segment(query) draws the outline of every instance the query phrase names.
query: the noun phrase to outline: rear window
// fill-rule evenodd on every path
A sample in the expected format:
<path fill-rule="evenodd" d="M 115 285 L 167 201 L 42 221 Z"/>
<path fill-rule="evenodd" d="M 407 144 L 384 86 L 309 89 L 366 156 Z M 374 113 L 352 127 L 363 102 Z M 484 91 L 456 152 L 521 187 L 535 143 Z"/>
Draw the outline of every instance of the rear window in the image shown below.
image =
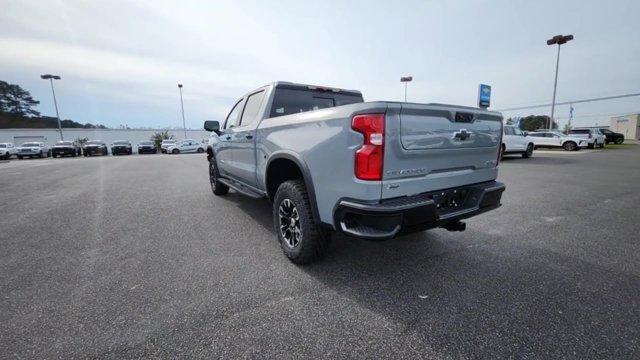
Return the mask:
<path fill-rule="evenodd" d="M 273 103 L 271 108 L 270 117 L 275 117 L 299 113 L 350 104 L 364 102 L 361 94 L 346 92 L 337 92 L 321 90 L 316 90 L 300 88 L 276 88 Z"/>
<path fill-rule="evenodd" d="M 569 131 L 570 134 L 589 134 L 590 132 L 590 130 L 588 129 L 574 129 Z"/>

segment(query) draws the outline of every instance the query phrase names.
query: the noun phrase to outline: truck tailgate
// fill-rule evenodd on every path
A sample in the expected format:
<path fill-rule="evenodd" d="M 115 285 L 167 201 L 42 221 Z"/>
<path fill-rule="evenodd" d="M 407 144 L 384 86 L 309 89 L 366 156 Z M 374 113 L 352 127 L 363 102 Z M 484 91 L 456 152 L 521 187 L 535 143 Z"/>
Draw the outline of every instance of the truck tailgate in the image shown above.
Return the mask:
<path fill-rule="evenodd" d="M 387 111 L 385 125 L 385 147 L 382 198 L 385 199 L 411 195 L 494 180 L 497 175 L 497 161 L 502 133 L 502 114 L 479 109 L 437 104 L 415 104 L 401 103 L 390 105 Z"/>

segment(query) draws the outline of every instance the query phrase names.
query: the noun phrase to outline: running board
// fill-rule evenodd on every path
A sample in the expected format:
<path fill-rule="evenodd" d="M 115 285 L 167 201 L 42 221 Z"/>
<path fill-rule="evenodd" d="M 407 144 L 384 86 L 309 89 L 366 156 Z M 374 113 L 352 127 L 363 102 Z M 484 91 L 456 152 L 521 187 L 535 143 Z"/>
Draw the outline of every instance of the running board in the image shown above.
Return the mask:
<path fill-rule="evenodd" d="M 218 178 L 219 182 L 247 196 L 258 199 L 266 197 L 264 195 L 239 182 L 226 178 Z"/>

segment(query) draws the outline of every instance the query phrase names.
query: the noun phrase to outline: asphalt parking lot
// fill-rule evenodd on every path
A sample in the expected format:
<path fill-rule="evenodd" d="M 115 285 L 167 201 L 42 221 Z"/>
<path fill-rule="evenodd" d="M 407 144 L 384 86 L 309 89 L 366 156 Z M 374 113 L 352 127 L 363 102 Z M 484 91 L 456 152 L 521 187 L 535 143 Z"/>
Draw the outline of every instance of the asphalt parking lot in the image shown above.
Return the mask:
<path fill-rule="evenodd" d="M 132 358 L 139 357 L 274 358 L 314 357 L 325 358 L 639 358 L 640 350 L 640 145 L 623 149 L 586 152 L 575 155 L 536 153 L 531 160 L 508 156 L 501 165 L 500 180 L 507 184 L 501 208 L 467 221 L 467 231 L 457 234 L 438 229 L 383 242 L 369 242 L 334 236 L 329 258 L 308 267 L 295 266 L 281 253 L 271 226 L 270 204 L 231 193 L 224 198 L 214 197 L 209 188 L 204 154 L 23 160 L 0 163 L 0 358 Z"/>

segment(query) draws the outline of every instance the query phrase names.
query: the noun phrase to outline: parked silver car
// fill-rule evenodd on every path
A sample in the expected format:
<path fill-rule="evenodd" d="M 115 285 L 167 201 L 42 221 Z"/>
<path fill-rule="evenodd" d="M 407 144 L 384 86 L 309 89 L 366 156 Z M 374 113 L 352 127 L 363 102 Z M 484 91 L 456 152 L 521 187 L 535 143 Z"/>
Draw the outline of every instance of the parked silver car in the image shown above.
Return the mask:
<path fill-rule="evenodd" d="M 18 159 L 22 159 L 25 157 L 31 157 L 29 158 L 37 157 L 41 158 L 45 157 L 49 157 L 51 155 L 51 151 L 49 147 L 45 143 L 41 142 L 26 142 L 21 145 L 17 150 L 17 155 Z"/>

